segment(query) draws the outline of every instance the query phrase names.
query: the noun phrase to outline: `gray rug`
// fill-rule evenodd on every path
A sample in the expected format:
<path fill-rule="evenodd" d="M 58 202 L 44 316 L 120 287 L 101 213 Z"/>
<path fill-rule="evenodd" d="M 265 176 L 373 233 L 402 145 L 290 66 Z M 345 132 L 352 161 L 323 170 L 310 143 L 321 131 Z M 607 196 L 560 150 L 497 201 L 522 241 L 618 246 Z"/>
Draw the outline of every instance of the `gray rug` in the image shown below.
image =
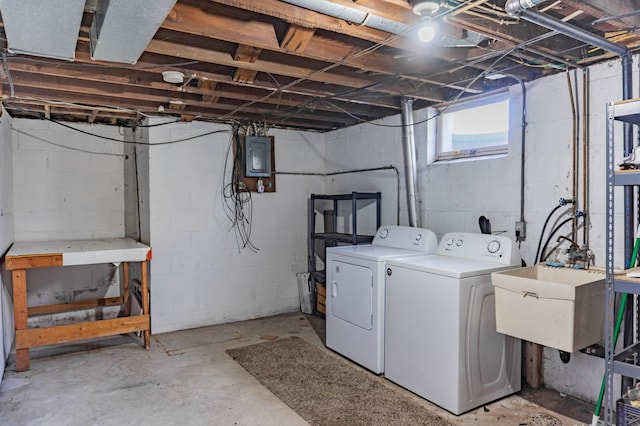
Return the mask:
<path fill-rule="evenodd" d="M 411 397 L 385 383 L 383 379 L 356 367 L 347 361 L 335 356 L 296 337 L 291 337 L 234 349 L 226 351 L 230 356 L 264 385 L 268 389 L 312 425 L 322 426 L 347 425 L 352 426 L 363 425 L 445 425 L 450 426 L 452 423 L 427 410 Z"/>

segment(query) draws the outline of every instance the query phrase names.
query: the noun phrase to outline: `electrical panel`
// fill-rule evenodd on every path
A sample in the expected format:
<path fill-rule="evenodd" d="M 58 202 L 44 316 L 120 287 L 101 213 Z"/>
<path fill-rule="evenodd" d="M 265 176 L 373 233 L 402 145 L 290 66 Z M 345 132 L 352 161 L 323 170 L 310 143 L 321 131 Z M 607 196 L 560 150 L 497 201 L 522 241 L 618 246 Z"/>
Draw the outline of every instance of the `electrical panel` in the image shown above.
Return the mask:
<path fill-rule="evenodd" d="M 245 154 L 245 177 L 271 177 L 271 141 L 269 137 L 247 136 L 245 138 L 244 150 Z"/>

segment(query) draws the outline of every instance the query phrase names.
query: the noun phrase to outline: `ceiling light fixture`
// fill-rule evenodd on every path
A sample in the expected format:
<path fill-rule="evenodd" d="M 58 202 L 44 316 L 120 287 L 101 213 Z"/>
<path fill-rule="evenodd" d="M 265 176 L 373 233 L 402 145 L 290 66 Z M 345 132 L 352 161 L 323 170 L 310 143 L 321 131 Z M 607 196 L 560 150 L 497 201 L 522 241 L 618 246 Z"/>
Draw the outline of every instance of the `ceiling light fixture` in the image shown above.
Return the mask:
<path fill-rule="evenodd" d="M 177 84 L 183 84 L 185 75 L 181 72 L 177 71 L 165 71 L 161 73 L 165 82 Z"/>
<path fill-rule="evenodd" d="M 435 1 L 411 0 L 409 2 L 413 9 L 414 13 L 426 21 L 419 27 L 417 34 L 420 41 L 424 42 L 428 42 L 434 39 L 437 33 L 437 26 L 436 22 L 432 20 L 432 18 L 440 8 L 439 2 Z"/>
<path fill-rule="evenodd" d="M 415 14 L 422 17 L 431 17 L 437 12 L 440 7 L 439 2 L 435 1 L 410 0 L 409 2 L 412 7 Z"/>

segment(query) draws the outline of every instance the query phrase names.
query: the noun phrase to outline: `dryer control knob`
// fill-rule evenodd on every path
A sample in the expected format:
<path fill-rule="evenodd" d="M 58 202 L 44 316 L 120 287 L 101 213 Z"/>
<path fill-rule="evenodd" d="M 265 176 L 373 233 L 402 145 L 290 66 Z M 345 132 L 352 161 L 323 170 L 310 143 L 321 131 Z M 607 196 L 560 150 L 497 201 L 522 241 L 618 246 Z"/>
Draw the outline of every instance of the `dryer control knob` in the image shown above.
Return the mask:
<path fill-rule="evenodd" d="M 501 246 L 499 241 L 495 240 L 493 240 L 489 242 L 487 246 L 487 250 L 491 253 L 495 253 L 499 251 Z"/>
<path fill-rule="evenodd" d="M 463 241 L 464 240 L 460 239 L 456 241 L 456 246 L 462 246 L 463 242 Z"/>
<path fill-rule="evenodd" d="M 386 271 L 387 276 L 391 276 L 392 275 L 392 271 L 391 268 L 387 268 Z"/>
<path fill-rule="evenodd" d="M 383 239 L 387 237 L 389 232 L 388 228 L 383 228 L 380 232 L 379 236 Z"/>
<path fill-rule="evenodd" d="M 453 244 L 454 240 L 452 239 L 448 239 L 446 242 L 447 245 L 450 246 Z"/>

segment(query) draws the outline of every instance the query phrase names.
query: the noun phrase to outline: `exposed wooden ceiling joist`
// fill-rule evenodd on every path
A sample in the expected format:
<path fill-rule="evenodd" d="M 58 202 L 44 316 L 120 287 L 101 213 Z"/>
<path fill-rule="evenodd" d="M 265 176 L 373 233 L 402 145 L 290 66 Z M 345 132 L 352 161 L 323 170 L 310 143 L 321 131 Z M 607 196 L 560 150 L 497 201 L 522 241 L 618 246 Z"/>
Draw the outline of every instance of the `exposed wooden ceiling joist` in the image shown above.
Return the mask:
<path fill-rule="evenodd" d="M 2 103 L 11 115 L 133 126 L 147 115 L 171 115 L 182 120 L 218 120 L 222 122 L 263 122 L 275 126 L 325 131 L 399 113 L 402 97 L 412 97 L 417 108 L 449 102 L 610 58 L 610 54 L 517 18 L 510 17 L 503 11 L 505 0 L 451 0 L 435 15 L 441 34 L 429 45 L 412 38 L 412 33 L 393 34 L 275 0 L 178 0 L 136 64 L 103 62 L 90 59 L 89 45 L 92 14 L 85 10 L 73 62 L 11 54 L 6 41 L 0 40 L 5 55 L 0 71 Z M 637 50 L 640 41 L 634 30 L 640 22 L 637 0 L 596 1 L 552 0 L 540 4 L 537 10 Z M 422 24 L 420 19 L 405 0 L 322 0 L 396 22 L 411 30 Z M 163 82 L 162 71 L 176 71 L 186 75 L 182 84 Z M 595 20 L 624 14 L 628 16 L 591 25 Z M 488 74 L 505 76 L 499 80 L 487 80 Z"/>

